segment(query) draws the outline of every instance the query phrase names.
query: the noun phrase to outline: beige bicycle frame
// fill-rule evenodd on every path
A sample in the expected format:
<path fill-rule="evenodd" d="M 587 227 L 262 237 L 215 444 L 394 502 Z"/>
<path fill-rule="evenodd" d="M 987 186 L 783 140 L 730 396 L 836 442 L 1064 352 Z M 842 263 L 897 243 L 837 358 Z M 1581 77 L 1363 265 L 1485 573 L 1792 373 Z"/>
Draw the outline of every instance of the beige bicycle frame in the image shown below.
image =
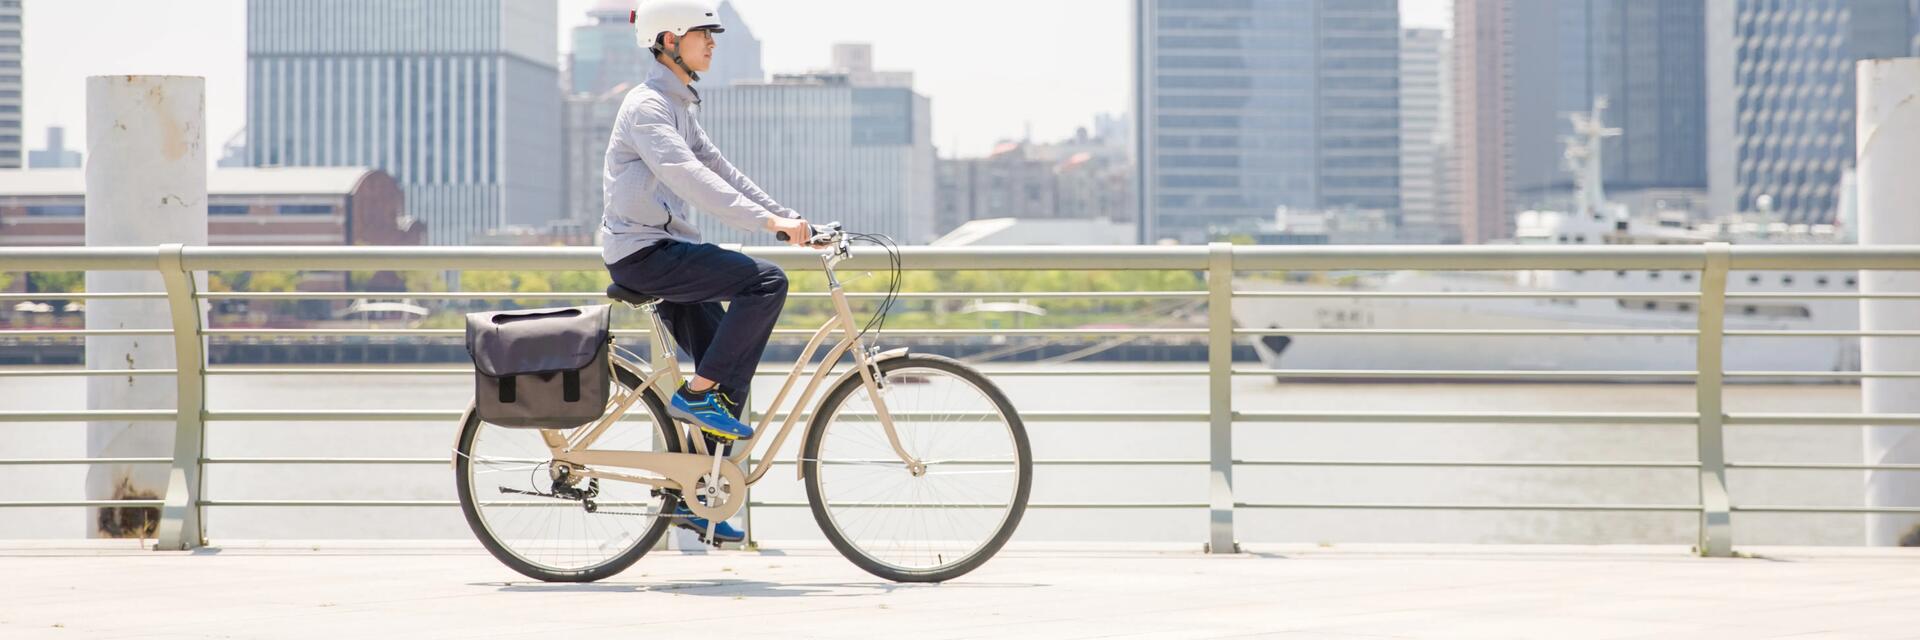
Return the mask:
<path fill-rule="evenodd" d="M 664 400 L 678 389 L 680 373 L 673 346 L 651 306 L 656 329 L 650 333 L 656 353 L 665 354 L 658 371 L 615 355 L 609 366 L 624 368 L 642 380 L 641 384 L 612 403 L 612 410 L 591 426 L 564 430 L 544 429 L 539 431 L 552 454 L 555 469 L 564 468 L 575 478 L 595 478 L 644 484 L 690 492 L 701 477 L 711 472 L 715 463 L 703 437 L 695 437 L 676 421 L 671 433 L 688 453 L 647 452 L 591 449 L 598 438 L 632 408 L 646 388 L 656 389 Z M 850 352 L 856 367 L 845 375 L 859 375 L 892 447 L 908 470 L 919 473 L 925 465 L 904 449 L 880 391 L 885 385 L 877 376 L 877 361 L 904 354 L 905 349 L 870 355 L 862 342 L 845 292 L 832 269 L 847 256 L 844 244 L 835 253 L 823 257 L 836 315 L 813 334 L 767 411 L 762 416 L 753 437 L 738 443 L 720 468 L 720 475 L 735 489 L 725 505 L 707 509 L 697 501 L 688 501 L 688 507 L 703 518 L 726 519 L 744 503 L 744 487 L 758 482 L 771 468 L 769 459 L 763 457 L 747 476 L 740 467 L 756 448 L 807 364 L 836 328 L 843 336 L 829 351 L 792 405 L 769 450 L 777 453 L 806 406 L 836 364 Z M 638 470 L 659 474 L 655 477 L 614 471 L 608 468 Z M 796 478 L 804 472 L 804 465 L 797 465 Z"/>

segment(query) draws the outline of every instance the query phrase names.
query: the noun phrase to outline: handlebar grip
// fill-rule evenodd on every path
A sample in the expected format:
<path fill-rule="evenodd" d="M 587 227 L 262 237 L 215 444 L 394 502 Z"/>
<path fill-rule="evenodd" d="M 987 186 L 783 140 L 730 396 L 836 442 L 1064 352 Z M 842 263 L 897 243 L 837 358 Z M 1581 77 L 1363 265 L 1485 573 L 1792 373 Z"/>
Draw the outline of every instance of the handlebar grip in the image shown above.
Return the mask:
<path fill-rule="evenodd" d="M 790 242 L 790 235 L 786 232 L 782 231 L 777 233 L 777 239 L 782 242 Z"/>

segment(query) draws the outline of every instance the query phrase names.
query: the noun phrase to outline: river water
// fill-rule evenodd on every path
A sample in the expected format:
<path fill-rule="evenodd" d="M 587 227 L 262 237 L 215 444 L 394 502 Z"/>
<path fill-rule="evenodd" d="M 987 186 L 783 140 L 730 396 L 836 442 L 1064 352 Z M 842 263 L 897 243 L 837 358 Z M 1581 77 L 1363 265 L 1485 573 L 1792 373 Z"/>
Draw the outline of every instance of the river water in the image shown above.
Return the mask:
<path fill-rule="evenodd" d="M 1562 460 L 1693 461 L 1696 435 L 1690 426 L 1657 425 L 1313 424 L 1241 423 L 1234 433 L 1234 454 L 1239 459 Z M 1694 504 L 1698 498 L 1693 469 L 1242 467 L 1233 477 L 1238 502 Z M 1686 512 L 1584 512 L 1241 509 L 1235 529 L 1242 542 L 1620 543 L 1685 545 L 1693 541 L 1698 515 Z M 1234 381 L 1235 406 L 1242 411 L 1692 411 L 1695 394 L 1690 386 L 1646 384 L 1381 384 L 1278 383 L 1269 378 L 1242 377 Z M 302 376 L 217 376 L 209 382 L 210 409 L 463 409 L 472 393 L 464 376 Z M 215 499 L 453 499 L 451 467 L 436 465 L 215 465 L 207 474 L 207 497 Z M 452 423 L 220 423 L 208 426 L 210 456 L 446 457 L 457 429 Z M 206 513 L 212 539 L 471 539 L 457 507 L 310 508 L 212 507 Z M 1074 372 L 1117 367 L 1193 369 L 1194 365 L 1045 365 L 1060 376 L 1006 376 L 997 381 L 1022 411 L 1205 411 L 1205 378 L 1173 375 L 1101 377 Z M 1028 426 L 1036 458 L 1205 459 L 1208 439 L 1205 424 L 1031 422 Z M 1206 502 L 1205 466 L 1042 467 L 1033 488 L 1034 502 Z M 1207 512 L 1202 509 L 1097 510 L 1039 509 L 1028 511 L 1017 540 L 1198 543 L 1206 539 Z M 1727 457 L 1742 462 L 1860 462 L 1861 430 L 1849 427 L 1729 426 Z M 1735 470 L 1729 476 L 1735 504 L 1860 505 L 1864 478 L 1857 472 Z M 1859 515 L 1737 514 L 1733 522 L 1739 544 L 1858 545 L 1864 534 Z M 1859 412 L 1859 387 L 1847 385 L 1748 385 L 1727 387 L 1727 412 Z M 0 501 L 82 499 L 85 469 L 75 466 L 0 466 Z M 86 456 L 85 424 L 0 424 L 0 458 Z M 85 381 L 79 378 L 0 378 L 0 411 L 85 409 Z M 0 538 L 75 538 L 87 535 L 85 509 L 0 509 Z M 755 508 L 755 537 L 767 541 L 820 539 L 806 509 Z M 804 500 L 804 489 L 789 473 L 775 472 L 754 489 L 756 500 Z M 764 378 L 754 406 L 763 407 L 775 385 Z"/>

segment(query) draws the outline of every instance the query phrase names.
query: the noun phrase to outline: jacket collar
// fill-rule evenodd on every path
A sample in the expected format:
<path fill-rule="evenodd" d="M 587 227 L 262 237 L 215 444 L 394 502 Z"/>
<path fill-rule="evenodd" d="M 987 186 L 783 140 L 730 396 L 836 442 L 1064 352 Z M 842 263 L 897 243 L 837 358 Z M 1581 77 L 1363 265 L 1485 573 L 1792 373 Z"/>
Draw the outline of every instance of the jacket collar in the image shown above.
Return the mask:
<path fill-rule="evenodd" d="M 652 57 L 646 61 L 649 66 L 646 84 L 660 93 L 677 99 L 684 104 L 699 104 L 701 100 L 697 91 L 691 86 L 680 81 L 678 77 L 665 65 Z"/>

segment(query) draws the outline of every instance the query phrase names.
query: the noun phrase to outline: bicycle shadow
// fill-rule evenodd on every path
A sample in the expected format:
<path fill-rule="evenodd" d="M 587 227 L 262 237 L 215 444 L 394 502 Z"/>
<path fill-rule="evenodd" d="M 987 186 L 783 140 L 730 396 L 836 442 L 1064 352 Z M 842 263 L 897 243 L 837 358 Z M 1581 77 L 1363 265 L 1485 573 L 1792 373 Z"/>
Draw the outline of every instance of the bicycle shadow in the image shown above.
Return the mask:
<path fill-rule="evenodd" d="M 493 582 L 471 583 L 475 586 L 495 586 L 502 592 L 561 593 L 641 593 L 648 592 L 725 598 L 860 597 L 889 594 L 899 591 L 923 589 L 1021 589 L 1046 587 L 1051 585 L 1036 583 L 993 583 L 917 584 L 882 582 L 825 582 L 781 583 L 736 579 L 696 579 L 692 580 L 674 580 L 661 583 L 625 583 L 603 582 L 587 584 L 573 584 L 530 582 Z"/>

